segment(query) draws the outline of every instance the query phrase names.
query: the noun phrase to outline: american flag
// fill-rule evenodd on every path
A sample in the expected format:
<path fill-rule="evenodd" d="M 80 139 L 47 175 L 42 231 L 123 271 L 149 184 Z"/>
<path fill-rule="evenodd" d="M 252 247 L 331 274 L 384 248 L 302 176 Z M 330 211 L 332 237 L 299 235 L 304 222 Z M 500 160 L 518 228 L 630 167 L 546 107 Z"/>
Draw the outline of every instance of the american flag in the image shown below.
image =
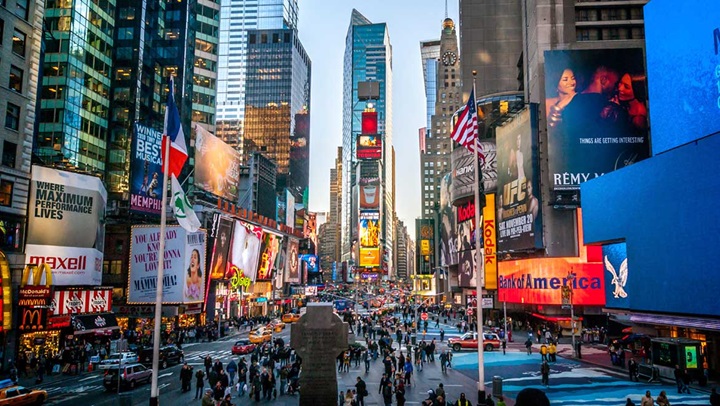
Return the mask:
<path fill-rule="evenodd" d="M 465 147 L 472 152 L 477 153 L 480 158 L 484 160 L 484 155 L 476 142 L 478 130 L 478 119 L 474 94 L 474 88 L 471 92 L 468 102 L 460 115 L 451 135 L 452 139 Z"/>

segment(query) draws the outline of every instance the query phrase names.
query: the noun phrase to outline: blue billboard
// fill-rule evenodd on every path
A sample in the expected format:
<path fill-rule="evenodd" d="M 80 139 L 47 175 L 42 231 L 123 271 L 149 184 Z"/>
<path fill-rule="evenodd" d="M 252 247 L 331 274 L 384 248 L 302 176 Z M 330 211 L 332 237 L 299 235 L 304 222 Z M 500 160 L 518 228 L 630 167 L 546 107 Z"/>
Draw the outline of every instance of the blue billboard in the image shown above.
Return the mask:
<path fill-rule="evenodd" d="M 135 123 L 131 146 L 130 173 L 130 210 L 137 212 L 160 215 L 162 203 L 163 180 L 161 158 L 161 149 L 162 133 L 148 127 Z"/>
<path fill-rule="evenodd" d="M 720 2 L 712 0 L 651 0 L 644 8 L 645 36 L 651 123 L 652 127 L 652 149 L 654 155 L 720 131 Z"/>
<path fill-rule="evenodd" d="M 606 307 L 613 308 L 621 308 L 625 309 L 630 308 L 630 300 L 638 291 L 642 292 L 642 285 L 637 282 L 637 277 L 630 279 L 627 251 L 627 247 L 625 242 L 609 244 L 602 246 L 603 265 L 605 282 L 605 287 Z"/>

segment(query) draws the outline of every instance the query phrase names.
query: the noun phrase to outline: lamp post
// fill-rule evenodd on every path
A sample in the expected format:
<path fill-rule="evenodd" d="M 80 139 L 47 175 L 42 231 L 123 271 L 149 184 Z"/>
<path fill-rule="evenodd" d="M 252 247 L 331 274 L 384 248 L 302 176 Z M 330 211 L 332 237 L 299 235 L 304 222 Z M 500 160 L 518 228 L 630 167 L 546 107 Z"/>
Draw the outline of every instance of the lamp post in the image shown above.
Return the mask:
<path fill-rule="evenodd" d="M 573 354 L 577 357 L 576 345 L 575 336 L 575 322 L 573 302 L 573 282 L 575 278 L 575 275 L 571 267 L 571 271 L 568 274 L 567 278 L 569 283 L 570 302 L 571 324 L 571 334 L 572 340 L 571 342 Z"/>

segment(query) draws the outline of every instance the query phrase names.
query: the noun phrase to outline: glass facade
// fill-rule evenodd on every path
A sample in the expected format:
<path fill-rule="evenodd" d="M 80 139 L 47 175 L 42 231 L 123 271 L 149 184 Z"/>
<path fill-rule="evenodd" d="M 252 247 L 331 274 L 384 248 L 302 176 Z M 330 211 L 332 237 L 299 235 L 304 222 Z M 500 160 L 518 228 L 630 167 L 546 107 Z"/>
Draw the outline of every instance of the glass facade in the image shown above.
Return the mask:
<path fill-rule="evenodd" d="M 278 177 L 276 187 L 279 192 L 288 187 L 295 187 L 300 196 L 308 186 L 307 171 L 309 167 L 308 155 L 300 156 L 301 149 L 309 147 L 309 115 L 311 62 L 297 36 L 296 31 L 289 29 L 281 30 L 248 30 L 246 87 L 245 96 L 245 121 L 242 151 L 245 155 L 245 162 L 249 162 L 249 156 L 254 152 L 261 152 L 276 163 Z M 303 161 L 290 163 L 291 152 L 295 155 L 295 159 Z"/>
<path fill-rule="evenodd" d="M 426 128 L 429 130 L 431 126 L 431 118 L 435 111 L 435 107 L 437 91 L 437 83 L 436 78 L 438 66 L 438 62 L 440 58 L 440 40 L 424 41 L 420 43 L 421 56 L 426 99 L 426 109 L 427 123 Z"/>

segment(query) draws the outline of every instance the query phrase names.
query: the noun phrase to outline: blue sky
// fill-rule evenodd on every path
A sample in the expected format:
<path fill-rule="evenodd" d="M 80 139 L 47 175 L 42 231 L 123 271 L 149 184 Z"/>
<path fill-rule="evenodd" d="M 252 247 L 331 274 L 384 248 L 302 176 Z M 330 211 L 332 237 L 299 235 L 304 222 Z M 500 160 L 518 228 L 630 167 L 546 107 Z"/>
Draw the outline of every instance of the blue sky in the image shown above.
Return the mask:
<path fill-rule="evenodd" d="M 312 62 L 311 117 L 310 210 L 315 211 L 327 211 L 329 207 L 329 172 L 334 163 L 338 146 L 342 145 L 342 91 L 344 46 L 352 9 L 356 9 L 374 23 L 387 23 L 393 52 L 393 140 L 396 151 L 397 207 L 398 215 L 414 234 L 414 219 L 421 215 L 418 130 L 426 124 L 425 100 L 420 53 L 420 41 L 440 38 L 442 21 L 445 17 L 445 0 L 299 0 L 299 36 Z M 448 0 L 448 16 L 458 24 L 458 0 Z"/>

